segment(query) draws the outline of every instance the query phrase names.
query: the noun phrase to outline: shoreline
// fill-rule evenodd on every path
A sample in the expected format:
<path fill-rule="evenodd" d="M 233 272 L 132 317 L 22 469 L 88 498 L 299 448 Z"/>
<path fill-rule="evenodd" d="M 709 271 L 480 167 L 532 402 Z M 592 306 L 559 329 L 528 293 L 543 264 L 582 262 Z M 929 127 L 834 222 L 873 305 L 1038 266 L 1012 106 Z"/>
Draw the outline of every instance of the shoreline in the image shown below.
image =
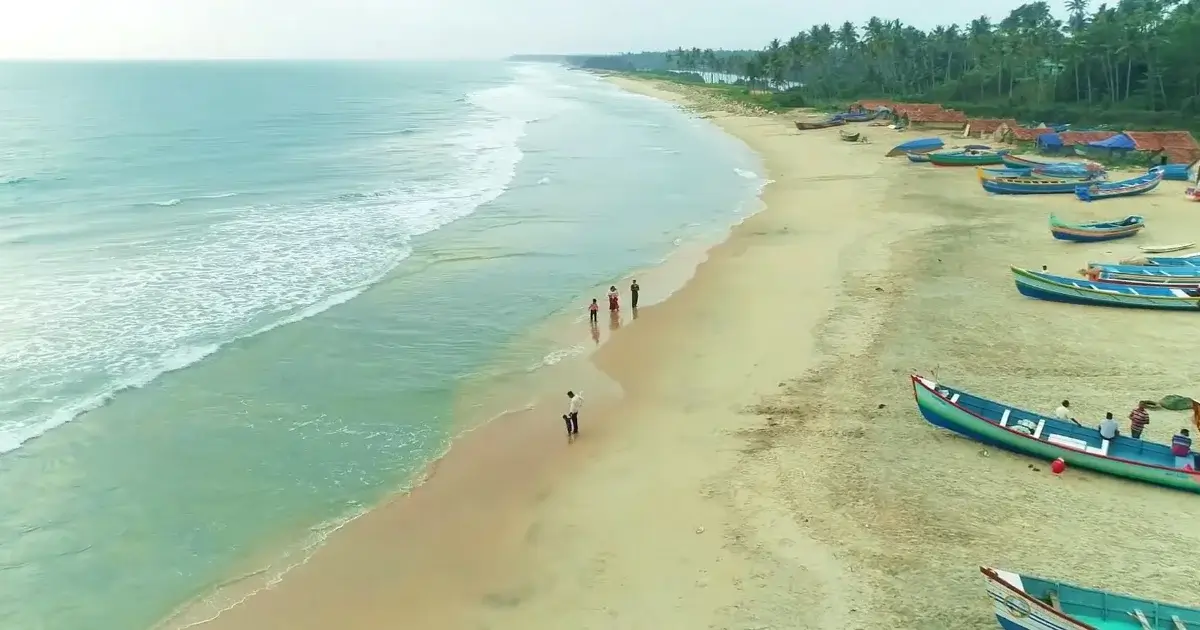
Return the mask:
<path fill-rule="evenodd" d="M 975 178 L 957 169 L 921 169 L 880 154 L 913 134 L 862 126 L 876 144 L 841 143 L 835 129 L 796 134 L 784 117 L 730 114 L 679 85 L 608 77 L 627 90 L 676 103 L 707 117 L 759 153 L 773 182 L 761 192 L 765 208 L 734 227 L 725 240 L 709 249 L 689 281 L 586 360 L 620 389 L 617 397 L 586 400 L 579 442 L 566 446 L 552 405 L 483 425 L 436 464 L 429 482 L 352 522 L 281 583 L 203 627 L 216 629 L 429 627 L 454 629 L 661 628 L 992 628 L 995 623 L 977 574 L 982 563 L 1104 588 L 1137 581 L 1139 595 L 1187 604 L 1182 594 L 1200 578 L 1200 568 L 1162 565 L 1161 558 L 1200 543 L 1185 496 L 1078 471 L 1051 478 L 1042 465 L 925 427 L 913 408 L 908 373 L 944 370 L 947 381 L 987 396 L 1039 409 L 1068 396 L 1089 417 L 1152 393 L 1186 393 L 1188 368 L 1200 369 L 1200 359 L 1178 351 L 1176 329 L 1187 315 L 1070 307 L 1014 297 L 1006 264 L 1046 264 L 1069 270 L 1083 258 L 1135 249 L 1130 243 L 1065 248 L 1045 237 L 1045 214 L 1120 214 L 1140 204 L 1152 209 L 1159 236 L 1200 228 L 1187 202 L 1164 195 L 1085 208 L 1066 199 L 1001 199 L 980 194 Z M 1175 418 L 1160 412 L 1151 425 L 1154 440 L 1174 430 Z M 1130 353 L 1126 335 L 1108 342 L 1102 334 L 1115 328 L 1137 336 L 1139 353 Z M 1136 544 L 1111 547 L 1113 534 L 1136 530 Z M 1146 365 L 1155 351 L 1171 357 L 1169 365 Z"/>
<path fill-rule="evenodd" d="M 381 510 L 411 511 L 398 506 L 442 474 L 444 466 L 450 465 L 455 479 L 444 483 L 460 489 L 461 477 L 488 475 L 487 467 L 455 460 L 476 460 L 482 451 L 497 448 L 490 432 L 503 430 L 493 425 L 512 423 L 546 434 L 545 417 L 553 417 L 559 401 L 544 400 L 581 381 L 586 382 L 588 415 L 613 408 L 624 397 L 619 386 L 599 370 L 591 358 L 613 340 L 618 328 L 628 328 L 642 313 L 668 300 L 692 280 L 698 268 L 708 259 L 710 251 L 728 239 L 731 231 L 762 210 L 761 192 L 771 181 L 762 173 L 759 193 L 734 210 L 736 220 L 715 226 L 680 242 L 657 263 L 631 270 L 616 280 L 622 292 L 621 324 L 612 328 L 602 312 L 600 339 L 587 340 L 579 335 L 579 328 L 586 324 L 586 315 L 571 315 L 573 308 L 565 307 L 524 334 L 514 345 L 533 343 L 553 348 L 540 365 L 521 372 L 505 372 L 506 376 L 535 383 L 538 391 L 521 397 L 525 402 L 495 404 L 496 393 L 518 391 L 511 383 L 489 383 L 481 389 L 468 382 L 456 396 L 455 415 L 463 418 L 455 423 L 456 430 L 441 453 L 425 465 L 422 473 L 406 482 L 403 488 L 389 492 L 379 501 L 310 528 L 320 534 L 314 544 L 311 537 L 300 544 L 290 538 L 274 550 L 285 549 L 284 564 L 277 553 L 257 552 L 266 562 L 246 562 L 245 571 L 220 582 L 215 589 L 180 605 L 151 627 L 155 630 L 219 627 L 228 614 L 289 579 L 292 571 L 303 567 L 325 548 L 329 538 L 344 535 L 340 531 Z M 640 307 L 632 312 L 627 303 L 627 285 L 630 279 L 637 278 L 644 286 Z M 567 350 L 559 361 L 544 363 L 547 356 Z M 577 354 L 563 343 L 589 346 Z M 556 422 L 548 433 L 554 439 L 560 438 Z M 593 291 L 602 296 L 607 289 L 598 285 Z M 517 444 L 508 449 L 516 452 L 528 447 Z M 482 380 L 490 381 L 494 375 L 481 374 Z M 274 568 L 287 565 L 278 576 Z M 297 549 L 302 557 L 293 563 Z"/>

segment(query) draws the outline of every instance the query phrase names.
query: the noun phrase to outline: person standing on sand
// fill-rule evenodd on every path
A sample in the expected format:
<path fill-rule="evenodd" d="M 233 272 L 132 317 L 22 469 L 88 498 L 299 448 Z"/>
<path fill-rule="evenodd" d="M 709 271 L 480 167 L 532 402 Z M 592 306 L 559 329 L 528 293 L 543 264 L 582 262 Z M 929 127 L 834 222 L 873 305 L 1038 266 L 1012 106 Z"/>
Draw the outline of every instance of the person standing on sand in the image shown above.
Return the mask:
<path fill-rule="evenodd" d="M 639 297 L 640 287 L 635 278 L 631 283 L 630 287 L 631 301 L 631 308 L 637 309 Z"/>
<path fill-rule="evenodd" d="M 1149 424 L 1150 418 L 1143 401 L 1139 401 L 1137 407 L 1131 411 L 1129 416 L 1130 422 L 1130 436 L 1136 439 L 1140 439 L 1145 427 Z"/>
<path fill-rule="evenodd" d="M 567 396 L 569 400 L 568 411 L 563 416 L 566 425 L 569 441 L 573 440 L 578 434 L 578 414 L 582 404 L 582 398 L 581 394 L 577 394 L 573 391 L 568 391 Z"/>
<path fill-rule="evenodd" d="M 593 298 L 591 303 L 588 308 L 589 314 L 589 319 L 591 324 L 598 324 L 598 306 L 597 299 Z"/>
<path fill-rule="evenodd" d="M 619 310 L 619 293 L 615 286 L 610 286 L 610 291 L 608 294 L 609 310 L 614 312 Z"/>

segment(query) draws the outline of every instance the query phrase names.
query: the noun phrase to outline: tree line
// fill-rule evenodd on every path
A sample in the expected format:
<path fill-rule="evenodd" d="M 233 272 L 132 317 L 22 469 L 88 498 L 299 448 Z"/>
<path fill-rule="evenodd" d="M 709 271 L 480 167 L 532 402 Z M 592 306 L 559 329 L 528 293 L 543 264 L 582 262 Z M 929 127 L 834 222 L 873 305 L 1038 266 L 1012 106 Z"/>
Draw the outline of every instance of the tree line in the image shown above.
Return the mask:
<path fill-rule="evenodd" d="M 1091 9 L 1089 0 L 1066 0 L 1066 21 L 1055 18 L 1047 1 L 1023 4 L 997 23 L 983 15 L 964 25 L 947 25 L 924 31 L 897 21 L 873 17 L 860 27 L 848 21 L 835 28 L 828 24 L 815 25 L 785 41 L 774 39 L 759 51 L 735 52 L 680 48 L 665 54 L 668 69 L 687 72 L 735 74 L 750 86 L 771 89 L 793 85 L 810 102 L 869 97 L 974 105 L 977 114 L 1011 115 L 1014 111 L 1115 111 L 1127 118 L 1133 113 L 1152 114 L 1147 119 L 1193 122 L 1200 108 L 1200 0 L 1123 0 Z"/>

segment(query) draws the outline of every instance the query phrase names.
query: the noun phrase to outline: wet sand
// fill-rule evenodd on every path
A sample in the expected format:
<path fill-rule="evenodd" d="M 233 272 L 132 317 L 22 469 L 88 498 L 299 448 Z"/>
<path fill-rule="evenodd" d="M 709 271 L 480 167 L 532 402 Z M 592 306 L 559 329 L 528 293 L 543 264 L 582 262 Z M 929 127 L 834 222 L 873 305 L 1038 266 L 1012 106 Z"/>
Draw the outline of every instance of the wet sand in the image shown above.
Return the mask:
<path fill-rule="evenodd" d="M 709 111 L 720 106 L 691 88 L 613 78 L 626 89 L 690 105 L 761 154 L 774 182 L 762 194 L 766 209 L 734 229 L 684 288 L 613 335 L 590 359 L 599 371 L 578 376 L 611 394 L 587 399 L 578 442 L 566 445 L 556 406 L 505 416 L 460 440 L 425 485 L 347 525 L 279 584 L 200 627 L 217 629 L 418 628 L 428 629 L 697 628 L 759 629 L 992 628 L 995 623 L 976 567 L 987 564 L 1189 604 L 1200 604 L 1200 569 L 1183 560 L 1200 540 L 1193 518 L 1199 497 L 1075 470 L 1054 478 L 1046 465 L 990 449 L 932 428 L 916 413 L 908 376 L 913 369 L 1014 404 L 1047 412 L 1067 397 L 1082 418 L 1124 417 L 1136 399 L 1193 393 L 1189 377 L 1200 365 L 1189 344 L 1194 314 L 1092 308 L 1033 301 L 1017 295 L 1008 273 L 1009 263 L 1070 273 L 1089 260 L 1132 256 L 1138 245 L 1200 238 L 1200 213 L 1182 197 L 1183 183 L 1167 182 L 1147 196 L 1085 205 L 1068 196 L 994 197 L 982 193 L 971 169 L 939 169 L 881 156 L 910 135 L 862 125 L 870 144 L 843 143 L 834 129 L 796 133 L 788 118 Z M 1140 237 L 1115 244 L 1065 245 L 1048 237 L 1045 215 L 1053 211 L 1069 221 L 1143 214 L 1149 226 Z M 1146 436 L 1161 441 L 1189 421 L 1185 414 L 1157 412 Z"/>

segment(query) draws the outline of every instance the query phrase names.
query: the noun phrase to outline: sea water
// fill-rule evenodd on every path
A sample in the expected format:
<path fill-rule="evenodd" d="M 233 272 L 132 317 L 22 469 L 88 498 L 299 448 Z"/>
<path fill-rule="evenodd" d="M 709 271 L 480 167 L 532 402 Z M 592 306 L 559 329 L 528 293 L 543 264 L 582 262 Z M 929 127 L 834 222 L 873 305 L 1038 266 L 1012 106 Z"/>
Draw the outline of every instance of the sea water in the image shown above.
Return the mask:
<path fill-rule="evenodd" d="M 761 168 L 752 153 L 708 124 L 661 102 L 625 93 L 591 75 L 548 65 L 492 63 L 42 63 L 0 65 L 0 602 L 0 629 L 124 630 L 149 627 L 181 605 L 249 572 L 276 579 L 310 554 L 328 533 L 387 494 L 408 487 L 458 430 L 451 412 L 456 387 L 529 329 L 565 309 L 583 308 L 584 291 L 661 260 L 682 242 L 715 235 L 754 209 Z M 532 347 L 514 364 L 530 369 L 572 353 L 570 348 Z"/>

